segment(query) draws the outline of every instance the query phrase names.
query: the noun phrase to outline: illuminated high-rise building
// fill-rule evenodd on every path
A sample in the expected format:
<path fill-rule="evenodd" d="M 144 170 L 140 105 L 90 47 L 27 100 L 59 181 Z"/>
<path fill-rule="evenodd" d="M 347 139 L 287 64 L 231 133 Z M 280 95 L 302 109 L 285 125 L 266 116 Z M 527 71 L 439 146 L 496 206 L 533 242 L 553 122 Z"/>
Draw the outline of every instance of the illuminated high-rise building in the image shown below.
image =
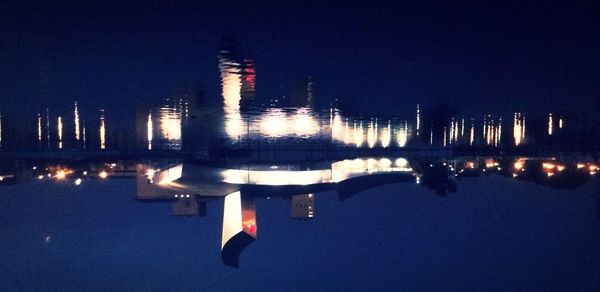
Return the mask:
<path fill-rule="evenodd" d="M 74 104 L 74 125 L 75 137 L 76 141 L 79 141 L 80 139 L 80 124 L 79 113 L 77 105 L 77 101 L 75 101 Z"/>
<path fill-rule="evenodd" d="M 104 109 L 101 109 L 100 112 L 100 117 L 99 136 L 99 140 L 100 144 L 99 145 L 100 149 L 106 149 L 106 127 L 105 122 Z"/>
<path fill-rule="evenodd" d="M 50 117 L 49 110 L 50 109 L 46 108 L 46 123 L 47 147 L 50 148 Z"/>
<path fill-rule="evenodd" d="M 553 120 L 552 113 L 549 113 L 548 118 L 548 126 L 547 128 L 548 134 L 550 137 L 553 133 Z"/>
<path fill-rule="evenodd" d="M 38 113 L 37 116 L 37 133 L 38 143 L 41 143 L 42 141 L 42 120 L 41 113 Z"/>
<path fill-rule="evenodd" d="M 420 106 L 421 105 L 417 104 L 416 111 L 416 136 L 419 136 L 420 134 L 421 123 L 420 112 Z"/>

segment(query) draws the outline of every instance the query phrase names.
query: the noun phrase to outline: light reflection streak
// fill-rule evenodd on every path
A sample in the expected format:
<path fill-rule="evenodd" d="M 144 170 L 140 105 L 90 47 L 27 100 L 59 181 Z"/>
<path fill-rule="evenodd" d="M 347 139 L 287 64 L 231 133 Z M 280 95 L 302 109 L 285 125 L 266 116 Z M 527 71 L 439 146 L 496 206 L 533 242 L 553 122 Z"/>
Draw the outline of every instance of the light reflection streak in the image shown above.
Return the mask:
<path fill-rule="evenodd" d="M 382 128 L 381 135 L 381 145 L 383 148 L 387 148 L 390 144 L 391 140 L 391 122 L 388 122 L 388 124 L 386 127 Z"/>
<path fill-rule="evenodd" d="M 470 136 L 469 141 L 469 145 L 472 146 L 474 142 L 475 132 L 475 126 L 473 120 L 471 120 Z"/>
<path fill-rule="evenodd" d="M 525 117 L 520 113 L 516 113 L 514 114 L 513 127 L 513 137 L 515 145 L 516 146 L 518 146 L 523 143 L 525 135 Z"/>
<path fill-rule="evenodd" d="M 147 122 L 147 138 L 148 150 L 151 150 L 152 148 L 153 131 L 152 118 L 151 112 L 148 113 Z"/>
<path fill-rule="evenodd" d="M 400 147 L 405 147 L 407 143 L 408 139 L 408 126 L 406 121 L 403 121 L 401 127 L 397 130 L 396 137 L 397 145 Z"/>
<path fill-rule="evenodd" d="M 371 121 L 368 126 L 367 133 L 367 143 L 369 148 L 373 148 L 375 145 L 377 141 L 377 127 L 376 122 Z"/>
<path fill-rule="evenodd" d="M 165 137 L 167 141 L 169 149 L 177 149 L 181 139 L 181 115 L 176 109 L 170 108 L 165 108 L 161 110 L 160 121 L 160 129 L 163 137 Z"/>
<path fill-rule="evenodd" d="M 105 121 L 104 110 L 102 109 L 99 111 L 101 112 L 100 119 L 99 137 L 100 139 L 100 149 L 106 149 L 106 134 Z"/>
<path fill-rule="evenodd" d="M 62 149 L 62 127 L 63 129 L 62 118 L 59 116 L 58 115 L 57 124 L 58 142 L 59 143 L 58 145 L 59 149 Z"/>
<path fill-rule="evenodd" d="M 548 118 L 548 134 L 550 137 L 553 133 L 553 120 L 552 113 L 549 113 Z"/>

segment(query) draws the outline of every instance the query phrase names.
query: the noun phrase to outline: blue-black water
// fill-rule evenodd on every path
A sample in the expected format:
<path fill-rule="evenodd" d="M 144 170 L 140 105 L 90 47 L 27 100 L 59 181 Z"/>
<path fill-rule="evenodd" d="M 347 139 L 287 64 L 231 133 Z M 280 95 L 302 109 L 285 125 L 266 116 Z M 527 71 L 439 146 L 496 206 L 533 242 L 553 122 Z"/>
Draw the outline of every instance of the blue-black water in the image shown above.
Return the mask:
<path fill-rule="evenodd" d="M 223 217 L 223 198 L 207 200 L 207 215 L 203 217 L 172 217 L 169 203 L 136 201 L 136 182 L 133 178 L 105 179 L 83 178 L 79 186 L 74 179 L 35 179 L 24 183 L 0 186 L 0 270 L 2 290 L 208 290 L 370 290 L 467 290 L 599 290 L 600 284 L 600 180 L 589 173 L 585 164 L 585 179 L 576 186 L 563 187 L 543 181 L 541 176 L 528 180 L 499 173 L 470 177 L 456 168 L 457 176 L 452 179 L 455 190 L 441 195 L 433 188 L 422 187 L 428 181 L 388 184 L 372 187 L 341 200 L 336 191 L 315 192 L 315 216 L 309 220 L 290 220 L 290 200 L 277 197 L 260 196 L 256 198 L 257 241 L 248 246 L 241 255 L 239 269 L 223 265 L 219 251 Z M 553 179 L 563 175 L 556 170 L 549 176 L 548 166 L 538 173 Z M 457 165 L 468 172 L 471 165 L 468 161 Z"/>

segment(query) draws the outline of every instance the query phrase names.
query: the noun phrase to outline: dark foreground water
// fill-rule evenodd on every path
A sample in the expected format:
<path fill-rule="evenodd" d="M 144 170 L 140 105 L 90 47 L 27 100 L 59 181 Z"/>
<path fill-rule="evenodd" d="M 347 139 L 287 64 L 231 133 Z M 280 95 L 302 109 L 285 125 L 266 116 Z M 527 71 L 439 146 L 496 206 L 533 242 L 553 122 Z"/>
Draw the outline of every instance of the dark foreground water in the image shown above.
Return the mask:
<path fill-rule="evenodd" d="M 223 200 L 218 198 L 208 203 L 208 217 L 172 217 L 168 203 L 143 203 L 134 201 L 136 191 L 134 179 L 86 180 L 79 186 L 62 182 L 41 181 L 0 187 L 0 290 L 167 290 L 264 290 L 268 289 L 305 291 L 318 290 L 476 289 L 481 290 L 600 290 L 600 185 L 597 178 L 574 190 L 560 190 L 495 175 L 458 180 L 458 192 L 441 197 L 414 183 L 388 185 L 372 188 L 340 203 L 335 192 L 316 193 L 316 217 L 310 221 L 289 219 L 289 199 L 259 199 L 257 203 L 258 239 L 241 254 L 239 269 L 223 265 L 220 258 L 220 247 Z"/>

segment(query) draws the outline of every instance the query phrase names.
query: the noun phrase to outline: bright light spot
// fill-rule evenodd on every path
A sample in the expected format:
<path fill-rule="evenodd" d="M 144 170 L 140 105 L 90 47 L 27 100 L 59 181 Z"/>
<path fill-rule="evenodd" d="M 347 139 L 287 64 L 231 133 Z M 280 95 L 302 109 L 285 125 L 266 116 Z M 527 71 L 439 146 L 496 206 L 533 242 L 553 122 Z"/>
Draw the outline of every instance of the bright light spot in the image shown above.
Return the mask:
<path fill-rule="evenodd" d="M 41 180 L 45 177 L 43 175 L 39 175 L 38 178 L 40 180 Z"/>
<path fill-rule="evenodd" d="M 404 158 L 397 158 L 395 161 L 396 168 L 397 167 L 403 168 L 408 167 L 408 161 Z"/>
<path fill-rule="evenodd" d="M 557 168 L 558 171 L 561 172 L 565 169 L 565 166 L 563 165 L 558 165 Z"/>
<path fill-rule="evenodd" d="M 82 181 L 81 178 L 77 178 L 75 181 L 75 185 L 80 185 Z"/>
<path fill-rule="evenodd" d="M 55 175 L 55 178 L 60 179 L 64 179 L 66 177 L 66 173 L 65 170 L 58 170 Z"/>
<path fill-rule="evenodd" d="M 4 179 L 4 177 L 2 176 L 0 176 L 0 181 L 3 181 Z"/>
<path fill-rule="evenodd" d="M 87 171 L 83 171 L 83 175 L 85 176 L 89 173 Z"/>
<path fill-rule="evenodd" d="M 393 165 L 392 164 L 391 160 L 390 160 L 386 158 L 383 158 L 379 160 L 379 167 L 382 168 L 389 168 Z"/>
<path fill-rule="evenodd" d="M 585 164 L 581 163 L 578 163 L 577 165 L 577 169 L 580 169 L 585 167 Z"/>
<path fill-rule="evenodd" d="M 273 110 L 266 114 L 265 115 L 260 122 L 260 132 L 268 136 L 274 137 L 278 137 L 286 134 L 288 130 L 284 111 L 278 110 Z"/>
<path fill-rule="evenodd" d="M 103 170 L 104 171 L 101 171 L 98 175 L 98 177 L 102 179 L 106 179 L 108 177 L 108 173 L 107 172 Z"/>
<path fill-rule="evenodd" d="M 517 160 L 514 164 L 514 169 L 519 170 L 525 170 L 523 169 L 524 165 L 524 161 L 522 160 Z"/>

